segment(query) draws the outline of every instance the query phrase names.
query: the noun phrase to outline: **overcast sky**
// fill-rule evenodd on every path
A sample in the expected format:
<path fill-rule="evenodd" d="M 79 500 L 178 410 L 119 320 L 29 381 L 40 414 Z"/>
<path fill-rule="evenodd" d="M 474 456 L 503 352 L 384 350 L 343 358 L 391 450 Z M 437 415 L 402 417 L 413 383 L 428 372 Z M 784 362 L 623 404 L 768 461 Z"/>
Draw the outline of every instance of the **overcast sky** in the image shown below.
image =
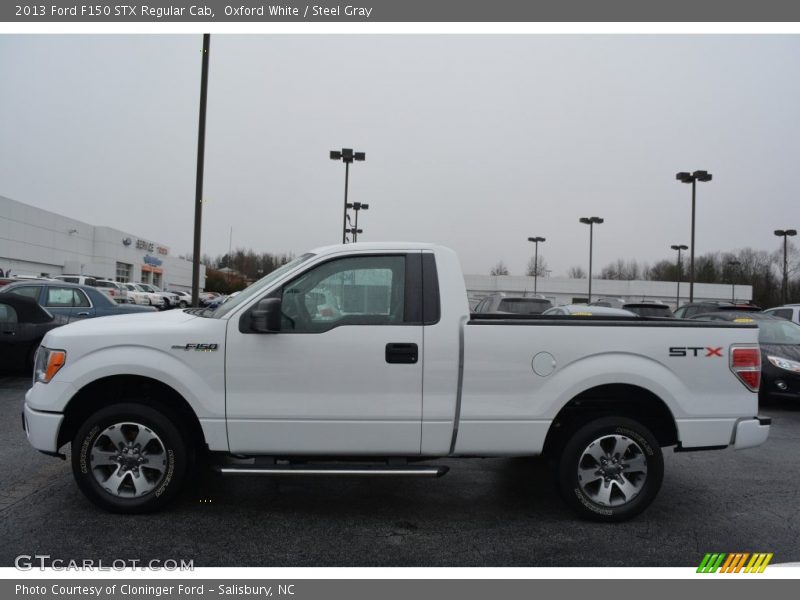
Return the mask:
<path fill-rule="evenodd" d="M 577 218 L 598 215 L 607 221 L 595 229 L 596 269 L 619 257 L 651 261 L 674 256 L 670 244 L 690 242 L 690 187 L 675 181 L 677 170 L 709 169 L 715 179 L 698 187 L 698 253 L 748 246 L 776 250 L 775 228 L 799 227 L 800 171 L 800 40 L 797 36 L 365 35 L 212 35 L 208 106 L 203 253 L 226 253 L 232 226 L 233 246 L 273 252 L 295 252 L 340 241 L 345 167 L 328 159 L 329 150 L 348 146 L 367 153 L 367 161 L 351 167 L 350 199 L 371 204 L 359 219 L 363 241 L 405 240 L 438 242 L 455 248 L 467 273 L 486 273 L 501 258 L 514 274 L 522 274 L 532 251 L 528 236 L 547 237 L 540 251 L 556 276 L 588 261 L 588 230 Z M 0 42 L 0 194 L 97 225 L 106 225 L 169 245 L 173 254 L 188 253 L 192 246 L 201 36 L 1 36 Z"/>

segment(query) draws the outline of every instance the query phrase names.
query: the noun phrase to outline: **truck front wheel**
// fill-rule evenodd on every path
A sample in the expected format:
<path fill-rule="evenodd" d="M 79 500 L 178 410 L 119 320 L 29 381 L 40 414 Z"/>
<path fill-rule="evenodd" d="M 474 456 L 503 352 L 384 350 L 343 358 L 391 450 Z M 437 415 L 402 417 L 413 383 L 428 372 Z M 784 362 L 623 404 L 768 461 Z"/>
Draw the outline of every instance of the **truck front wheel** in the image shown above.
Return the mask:
<path fill-rule="evenodd" d="M 158 510 L 171 501 L 180 490 L 189 468 L 191 450 L 180 431 L 166 415 L 148 406 L 132 403 L 113 404 L 91 415 L 78 430 L 72 442 L 72 469 L 79 488 L 92 502 L 110 512 L 123 513 L 142 513 Z"/>
<path fill-rule="evenodd" d="M 575 431 L 568 439 L 562 450 L 558 464 L 558 483 L 561 493 L 569 505 L 582 516 L 596 521 L 613 522 L 626 520 L 640 513 L 653 501 L 661 485 L 663 477 L 663 456 L 656 438 L 646 427 L 634 420 L 623 417 L 604 417 L 586 424 Z"/>

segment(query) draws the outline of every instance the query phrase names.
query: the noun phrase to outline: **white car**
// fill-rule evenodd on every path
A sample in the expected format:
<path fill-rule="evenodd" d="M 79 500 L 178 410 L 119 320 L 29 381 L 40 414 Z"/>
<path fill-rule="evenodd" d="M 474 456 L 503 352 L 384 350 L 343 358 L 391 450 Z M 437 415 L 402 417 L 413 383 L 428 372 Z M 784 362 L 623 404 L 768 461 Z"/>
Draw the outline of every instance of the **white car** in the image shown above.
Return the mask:
<path fill-rule="evenodd" d="M 155 294 L 163 298 L 163 303 L 165 308 L 173 308 L 178 306 L 180 301 L 179 295 L 174 293 L 161 290 L 151 284 L 143 283 L 138 283 L 136 284 L 151 294 Z"/>
<path fill-rule="evenodd" d="M 95 283 L 96 288 L 107 295 L 113 300 L 118 303 L 128 303 L 128 293 L 127 289 L 124 285 L 114 281 L 98 279 Z"/>
<path fill-rule="evenodd" d="M 170 292 L 178 296 L 178 305 L 180 308 L 184 308 L 188 307 L 192 305 L 192 296 L 190 292 L 182 291 L 174 291 Z"/>
<path fill-rule="evenodd" d="M 178 311 L 87 320 L 48 331 L 37 354 L 33 387 L 26 393 L 23 422 L 30 444 L 51 455 L 70 444 L 74 477 L 81 491 L 97 505 L 113 512 L 134 513 L 157 510 L 178 496 L 194 462 L 208 459 L 222 475 L 268 476 L 325 475 L 441 477 L 449 468 L 429 462 L 441 458 L 549 456 L 556 467 L 557 486 L 567 504 L 584 517 L 607 522 L 621 521 L 642 512 L 655 499 L 664 477 L 663 447 L 683 451 L 755 447 L 767 440 L 771 419 L 757 416 L 761 364 L 756 325 L 643 318 L 626 316 L 470 315 L 463 275 L 455 253 L 441 246 L 403 243 L 363 243 L 323 247 L 295 258 L 212 311 Z M 761 491 L 758 481 L 744 482 L 740 474 L 752 464 L 725 460 L 718 465 L 743 483 L 726 489 L 727 501 L 743 503 Z M 702 477 L 678 470 L 670 478 L 685 502 L 704 496 Z M 334 305 L 338 309 L 327 314 L 317 307 Z M 684 470 L 693 468 L 693 461 L 681 461 Z"/>
<path fill-rule="evenodd" d="M 160 307 L 164 306 L 164 298 L 157 294 L 152 293 L 142 287 L 138 284 L 132 283 L 123 283 L 128 292 L 129 301 L 132 300 L 136 304 Z"/>

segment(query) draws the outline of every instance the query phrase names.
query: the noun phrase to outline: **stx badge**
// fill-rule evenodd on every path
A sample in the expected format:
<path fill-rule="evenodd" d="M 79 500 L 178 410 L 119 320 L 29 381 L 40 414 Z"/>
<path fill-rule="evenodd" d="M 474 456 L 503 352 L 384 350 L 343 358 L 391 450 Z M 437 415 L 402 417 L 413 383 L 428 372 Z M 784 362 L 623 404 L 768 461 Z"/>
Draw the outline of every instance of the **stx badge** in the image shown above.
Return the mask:
<path fill-rule="evenodd" d="M 708 357 L 722 357 L 722 353 L 723 347 L 669 347 L 669 357 L 688 357 L 690 354 L 695 357 L 701 356 Z"/>

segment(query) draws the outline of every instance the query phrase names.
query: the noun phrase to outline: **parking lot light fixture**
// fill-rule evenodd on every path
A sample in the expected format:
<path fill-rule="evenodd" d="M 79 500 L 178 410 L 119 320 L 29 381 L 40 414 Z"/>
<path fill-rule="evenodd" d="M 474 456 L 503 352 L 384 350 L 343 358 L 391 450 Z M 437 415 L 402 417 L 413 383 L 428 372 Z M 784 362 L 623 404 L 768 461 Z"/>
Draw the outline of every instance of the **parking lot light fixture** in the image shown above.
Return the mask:
<path fill-rule="evenodd" d="M 578 222 L 589 225 L 590 229 L 589 244 L 589 262 L 588 285 L 588 299 L 587 303 L 591 303 L 592 299 L 592 271 L 593 249 L 593 226 L 596 224 L 602 224 L 605 220 L 602 218 L 594 216 L 588 217 L 580 218 Z"/>
<path fill-rule="evenodd" d="M 696 202 L 696 181 L 707 182 L 712 181 L 712 175 L 704 170 L 697 170 L 692 173 L 686 172 L 677 172 L 676 179 L 683 183 L 692 184 L 692 201 L 691 224 L 690 257 L 690 285 L 689 302 L 693 302 L 693 297 L 695 273 L 694 267 L 695 261 L 695 224 Z"/>
<path fill-rule="evenodd" d="M 797 235 L 797 231 L 793 229 L 788 229 L 786 230 L 775 230 L 774 235 L 781 237 L 783 237 L 783 251 L 784 249 L 783 271 L 782 292 L 783 304 L 788 304 L 788 277 L 787 238 Z"/>
<path fill-rule="evenodd" d="M 350 205 L 355 213 L 355 220 L 354 227 L 355 231 L 353 239 L 353 242 L 357 242 L 357 234 L 362 232 L 362 230 L 358 228 L 358 217 L 360 210 L 369 210 L 369 204 L 359 202 L 355 202 Z"/>
<path fill-rule="evenodd" d="M 345 231 L 346 235 L 348 233 L 352 235 L 353 242 L 355 243 L 357 240 L 357 236 L 359 233 L 363 233 L 363 230 L 353 227 L 351 228 L 347 228 Z"/>
<path fill-rule="evenodd" d="M 677 266 L 677 281 L 676 304 L 676 310 L 680 305 L 680 293 L 681 271 L 682 266 L 681 257 L 681 252 L 687 250 L 688 246 L 682 244 L 678 245 L 671 245 L 671 249 L 678 251 Z"/>
<path fill-rule="evenodd" d="M 538 294 L 537 293 L 537 284 L 539 267 L 538 262 L 538 244 L 541 242 L 545 242 L 547 238 L 536 236 L 538 237 L 529 237 L 528 241 L 535 244 L 534 271 L 534 295 Z"/>
<path fill-rule="evenodd" d="M 346 243 L 348 198 L 349 172 L 349 166 L 353 161 L 365 161 L 365 152 L 356 152 L 349 148 L 344 148 L 341 150 L 334 150 L 330 151 L 330 160 L 341 160 L 345 165 L 346 169 L 344 195 L 343 235 L 342 240 L 342 244 Z"/>

